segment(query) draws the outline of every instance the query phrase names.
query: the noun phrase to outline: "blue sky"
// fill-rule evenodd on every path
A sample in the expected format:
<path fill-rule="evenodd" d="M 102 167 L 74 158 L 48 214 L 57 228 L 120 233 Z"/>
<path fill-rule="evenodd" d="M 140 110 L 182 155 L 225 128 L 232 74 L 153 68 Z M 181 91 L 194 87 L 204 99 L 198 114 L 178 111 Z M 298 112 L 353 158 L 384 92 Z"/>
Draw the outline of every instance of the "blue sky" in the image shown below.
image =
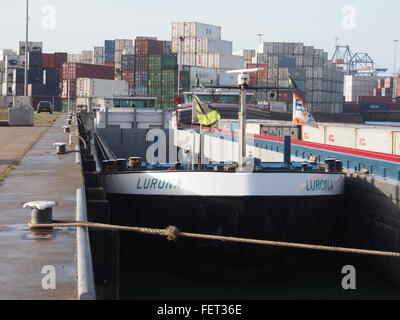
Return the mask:
<path fill-rule="evenodd" d="M 369 0 L 328 1 L 318 0 L 292 1 L 294 0 L 278 1 L 252 0 L 242 1 L 235 0 L 167 1 L 154 0 L 150 1 L 116 0 L 30 0 L 30 40 L 35 41 L 44 41 L 44 52 L 65 51 L 78 54 L 82 50 L 89 50 L 96 46 L 104 44 L 104 39 L 131 38 L 138 36 L 156 36 L 161 40 L 171 39 L 171 21 L 193 21 L 221 25 L 223 39 L 234 41 L 234 51 L 246 48 L 256 48 L 258 44 L 258 33 L 264 33 L 264 41 L 280 41 L 303 42 L 329 52 L 329 57 L 334 53 L 335 37 L 339 37 L 339 43 L 350 45 L 353 52 L 368 52 L 378 65 L 393 70 L 394 60 L 394 39 L 400 39 L 400 30 L 397 15 L 400 10 L 400 2 L 392 0 L 377 1 Z M 25 38 L 25 0 L 8 1 L 2 0 L 3 9 L 8 13 L 1 16 L 0 23 L 1 32 L 0 41 L 0 48 L 9 48 L 16 49 L 17 43 Z M 343 22 L 349 17 L 342 13 L 342 8 L 347 5 L 354 6 L 355 12 L 354 29 L 344 29 Z M 49 11 L 43 12 L 49 4 L 55 8 L 55 29 L 43 28 L 42 24 Z M 400 58 L 400 44 L 397 55 Z M 400 59 L 396 64 L 400 67 Z"/>

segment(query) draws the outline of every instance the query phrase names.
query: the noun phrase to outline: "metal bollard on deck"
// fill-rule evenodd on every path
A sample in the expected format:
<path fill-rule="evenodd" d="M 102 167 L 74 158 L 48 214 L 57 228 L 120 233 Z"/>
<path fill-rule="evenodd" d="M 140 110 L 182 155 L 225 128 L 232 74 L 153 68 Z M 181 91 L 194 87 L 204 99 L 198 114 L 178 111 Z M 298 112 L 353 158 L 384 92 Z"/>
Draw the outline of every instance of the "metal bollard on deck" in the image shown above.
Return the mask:
<path fill-rule="evenodd" d="M 24 204 L 23 208 L 30 208 L 31 210 L 31 229 L 35 229 L 34 225 L 47 224 L 53 223 L 53 217 L 52 213 L 53 211 L 53 207 L 56 206 L 56 202 L 50 201 L 33 201 Z"/>
<path fill-rule="evenodd" d="M 58 142 L 60 143 L 55 143 L 52 145 L 56 146 L 56 154 L 66 154 L 66 143 L 64 143 Z"/>

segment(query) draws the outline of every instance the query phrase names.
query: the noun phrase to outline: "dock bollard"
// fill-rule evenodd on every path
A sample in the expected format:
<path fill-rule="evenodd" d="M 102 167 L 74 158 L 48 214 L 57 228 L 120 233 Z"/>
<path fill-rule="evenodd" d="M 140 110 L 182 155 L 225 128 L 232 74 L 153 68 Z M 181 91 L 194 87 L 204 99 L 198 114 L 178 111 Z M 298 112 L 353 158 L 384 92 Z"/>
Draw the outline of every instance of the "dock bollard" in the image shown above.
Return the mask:
<path fill-rule="evenodd" d="M 334 158 L 326 158 L 325 162 L 326 166 L 326 172 L 335 172 L 336 168 L 336 159 Z"/>
<path fill-rule="evenodd" d="M 23 208 L 30 208 L 31 210 L 31 225 L 32 223 L 31 229 L 36 227 L 34 225 L 44 224 L 48 224 L 53 223 L 52 207 L 56 206 L 56 202 L 50 201 L 32 201 L 34 202 L 29 202 L 24 204 Z"/>
<path fill-rule="evenodd" d="M 58 142 L 60 143 L 55 143 L 52 145 L 56 146 L 56 154 L 66 154 L 66 143 L 64 143 Z"/>
<path fill-rule="evenodd" d="M 130 170 L 139 171 L 141 169 L 142 163 L 142 158 L 140 157 L 130 157 L 129 160 L 129 166 Z"/>
<path fill-rule="evenodd" d="M 117 165 L 117 170 L 118 172 L 122 172 L 127 170 L 127 159 L 120 158 L 122 159 L 116 159 Z"/>

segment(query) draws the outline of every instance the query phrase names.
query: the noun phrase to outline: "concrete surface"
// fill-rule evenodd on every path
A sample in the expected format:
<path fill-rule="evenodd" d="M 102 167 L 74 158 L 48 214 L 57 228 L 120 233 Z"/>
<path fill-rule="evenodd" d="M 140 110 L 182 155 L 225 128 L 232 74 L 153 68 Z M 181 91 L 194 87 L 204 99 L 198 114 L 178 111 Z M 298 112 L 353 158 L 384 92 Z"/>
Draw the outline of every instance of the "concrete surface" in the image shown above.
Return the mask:
<path fill-rule="evenodd" d="M 48 126 L 42 126 L 38 127 L 0 127 L 0 176 L 5 172 L 10 165 L 17 164 L 21 158 L 32 146 L 49 128 Z"/>
<path fill-rule="evenodd" d="M 75 153 L 56 157 L 55 148 L 52 144 L 56 142 L 67 142 L 68 138 L 63 133 L 62 127 L 65 123 L 66 115 L 62 115 L 56 122 L 21 160 L 19 165 L 14 169 L 0 187 L 0 300 L 42 300 L 77 299 L 76 229 L 60 229 L 49 232 L 36 234 L 30 231 L 27 224 L 30 220 L 30 213 L 28 209 L 23 209 L 21 204 L 34 200 L 50 200 L 58 202 L 58 206 L 53 209 L 53 219 L 74 220 L 76 212 L 76 189 L 82 187 L 81 171 L 80 166 L 75 163 Z M 45 266 L 51 266 L 55 268 L 56 282 L 56 289 L 44 290 L 41 282 L 50 274 L 42 272 Z M 8 139 L 15 141 L 23 140 L 18 134 L 19 129 L 0 132 L 0 143 L 8 143 Z M 11 148 L 7 154 L 10 160 L 23 152 L 25 148 L 21 147 Z M 32 141 L 36 140 L 34 136 L 49 128 L 31 128 Z M 8 132 L 8 138 L 4 137 L 3 132 Z"/>

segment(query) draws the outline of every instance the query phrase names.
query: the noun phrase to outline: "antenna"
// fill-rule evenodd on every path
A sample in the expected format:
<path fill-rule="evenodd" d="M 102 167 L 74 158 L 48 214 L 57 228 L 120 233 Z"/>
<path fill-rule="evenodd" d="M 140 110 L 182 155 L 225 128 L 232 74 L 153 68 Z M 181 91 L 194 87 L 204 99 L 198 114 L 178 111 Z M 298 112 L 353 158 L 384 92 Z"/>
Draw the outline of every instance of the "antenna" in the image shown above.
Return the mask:
<path fill-rule="evenodd" d="M 260 45 L 261 43 L 262 45 L 262 36 L 263 38 L 264 34 L 259 34 L 261 33 L 257 34 L 257 35 L 259 38 Z"/>

